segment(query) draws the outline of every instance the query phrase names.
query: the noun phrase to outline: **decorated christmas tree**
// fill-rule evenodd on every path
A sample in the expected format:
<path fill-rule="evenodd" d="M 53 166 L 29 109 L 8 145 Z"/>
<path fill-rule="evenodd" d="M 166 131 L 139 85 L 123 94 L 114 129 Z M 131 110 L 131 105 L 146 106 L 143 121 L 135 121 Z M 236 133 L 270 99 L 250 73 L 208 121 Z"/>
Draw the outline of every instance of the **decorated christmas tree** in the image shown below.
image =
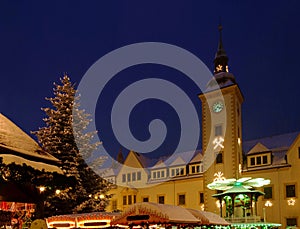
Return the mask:
<path fill-rule="evenodd" d="M 76 95 L 76 91 L 75 86 L 66 74 L 60 80 L 60 84 L 54 84 L 54 98 L 47 98 L 50 102 L 52 107 L 41 109 L 48 115 L 44 120 L 46 125 L 34 133 L 38 138 L 38 140 L 44 150 L 52 155 L 61 161 L 61 168 L 66 176 L 66 180 L 69 185 L 58 192 L 54 192 L 46 197 L 45 211 L 46 215 L 52 214 L 65 214 L 77 212 L 84 212 L 103 211 L 108 202 L 108 197 L 106 194 L 110 185 L 89 167 L 84 159 L 90 157 L 100 143 L 92 141 L 96 133 L 86 131 L 90 121 L 89 116 L 85 111 L 80 109 L 79 99 Z"/>

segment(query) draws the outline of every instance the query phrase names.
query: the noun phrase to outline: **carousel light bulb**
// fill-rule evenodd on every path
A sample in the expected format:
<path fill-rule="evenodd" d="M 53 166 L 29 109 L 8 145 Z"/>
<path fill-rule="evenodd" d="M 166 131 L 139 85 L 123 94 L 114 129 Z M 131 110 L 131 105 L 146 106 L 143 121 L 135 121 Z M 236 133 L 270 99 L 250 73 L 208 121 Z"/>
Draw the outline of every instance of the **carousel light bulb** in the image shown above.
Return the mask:
<path fill-rule="evenodd" d="M 45 191 L 45 187 L 44 186 L 40 186 L 39 188 L 40 192 L 44 192 Z"/>

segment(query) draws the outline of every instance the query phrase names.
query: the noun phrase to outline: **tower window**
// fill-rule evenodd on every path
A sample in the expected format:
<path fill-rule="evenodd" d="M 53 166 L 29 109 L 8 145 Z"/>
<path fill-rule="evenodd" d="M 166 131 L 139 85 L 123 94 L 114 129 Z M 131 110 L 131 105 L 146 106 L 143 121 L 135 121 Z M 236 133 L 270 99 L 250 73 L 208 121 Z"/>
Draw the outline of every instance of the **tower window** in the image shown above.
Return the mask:
<path fill-rule="evenodd" d="M 222 125 L 216 125 L 215 128 L 215 136 L 222 136 L 223 135 L 222 131 L 223 133 L 222 129 Z"/>
<path fill-rule="evenodd" d="M 216 164 L 224 163 L 223 162 L 223 152 L 221 151 L 222 152 L 218 152 L 216 156 Z"/>

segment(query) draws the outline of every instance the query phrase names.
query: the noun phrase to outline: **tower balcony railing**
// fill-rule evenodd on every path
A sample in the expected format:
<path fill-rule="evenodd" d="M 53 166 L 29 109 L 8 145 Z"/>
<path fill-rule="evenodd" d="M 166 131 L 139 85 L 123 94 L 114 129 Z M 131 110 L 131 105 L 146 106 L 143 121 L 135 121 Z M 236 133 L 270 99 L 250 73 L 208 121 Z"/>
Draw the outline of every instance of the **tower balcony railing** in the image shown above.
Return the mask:
<path fill-rule="evenodd" d="M 226 221 L 230 223 L 248 223 L 261 222 L 261 217 L 259 216 L 247 216 L 245 217 L 229 217 L 225 218 Z"/>

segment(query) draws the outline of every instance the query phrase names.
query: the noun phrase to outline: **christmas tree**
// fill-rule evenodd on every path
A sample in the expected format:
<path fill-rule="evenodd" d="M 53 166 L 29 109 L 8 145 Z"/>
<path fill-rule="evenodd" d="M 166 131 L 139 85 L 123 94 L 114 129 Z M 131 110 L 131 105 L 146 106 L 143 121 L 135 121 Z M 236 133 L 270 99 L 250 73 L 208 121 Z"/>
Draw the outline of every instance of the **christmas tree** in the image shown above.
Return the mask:
<path fill-rule="evenodd" d="M 46 197 L 45 213 L 58 214 L 66 214 L 80 212 L 104 211 L 108 201 L 108 197 L 106 194 L 109 188 L 109 184 L 97 174 L 89 167 L 84 159 L 90 157 L 100 143 L 92 141 L 96 133 L 92 132 L 85 132 L 90 122 L 89 115 L 85 111 L 80 109 L 79 98 L 76 94 L 75 86 L 66 74 L 60 80 L 60 84 L 54 84 L 54 98 L 46 98 L 51 102 L 52 108 L 41 108 L 48 115 L 44 120 L 46 125 L 34 133 L 37 137 L 39 142 L 44 150 L 52 155 L 61 161 L 61 168 L 65 174 L 69 185 L 58 193 L 52 193 Z"/>

